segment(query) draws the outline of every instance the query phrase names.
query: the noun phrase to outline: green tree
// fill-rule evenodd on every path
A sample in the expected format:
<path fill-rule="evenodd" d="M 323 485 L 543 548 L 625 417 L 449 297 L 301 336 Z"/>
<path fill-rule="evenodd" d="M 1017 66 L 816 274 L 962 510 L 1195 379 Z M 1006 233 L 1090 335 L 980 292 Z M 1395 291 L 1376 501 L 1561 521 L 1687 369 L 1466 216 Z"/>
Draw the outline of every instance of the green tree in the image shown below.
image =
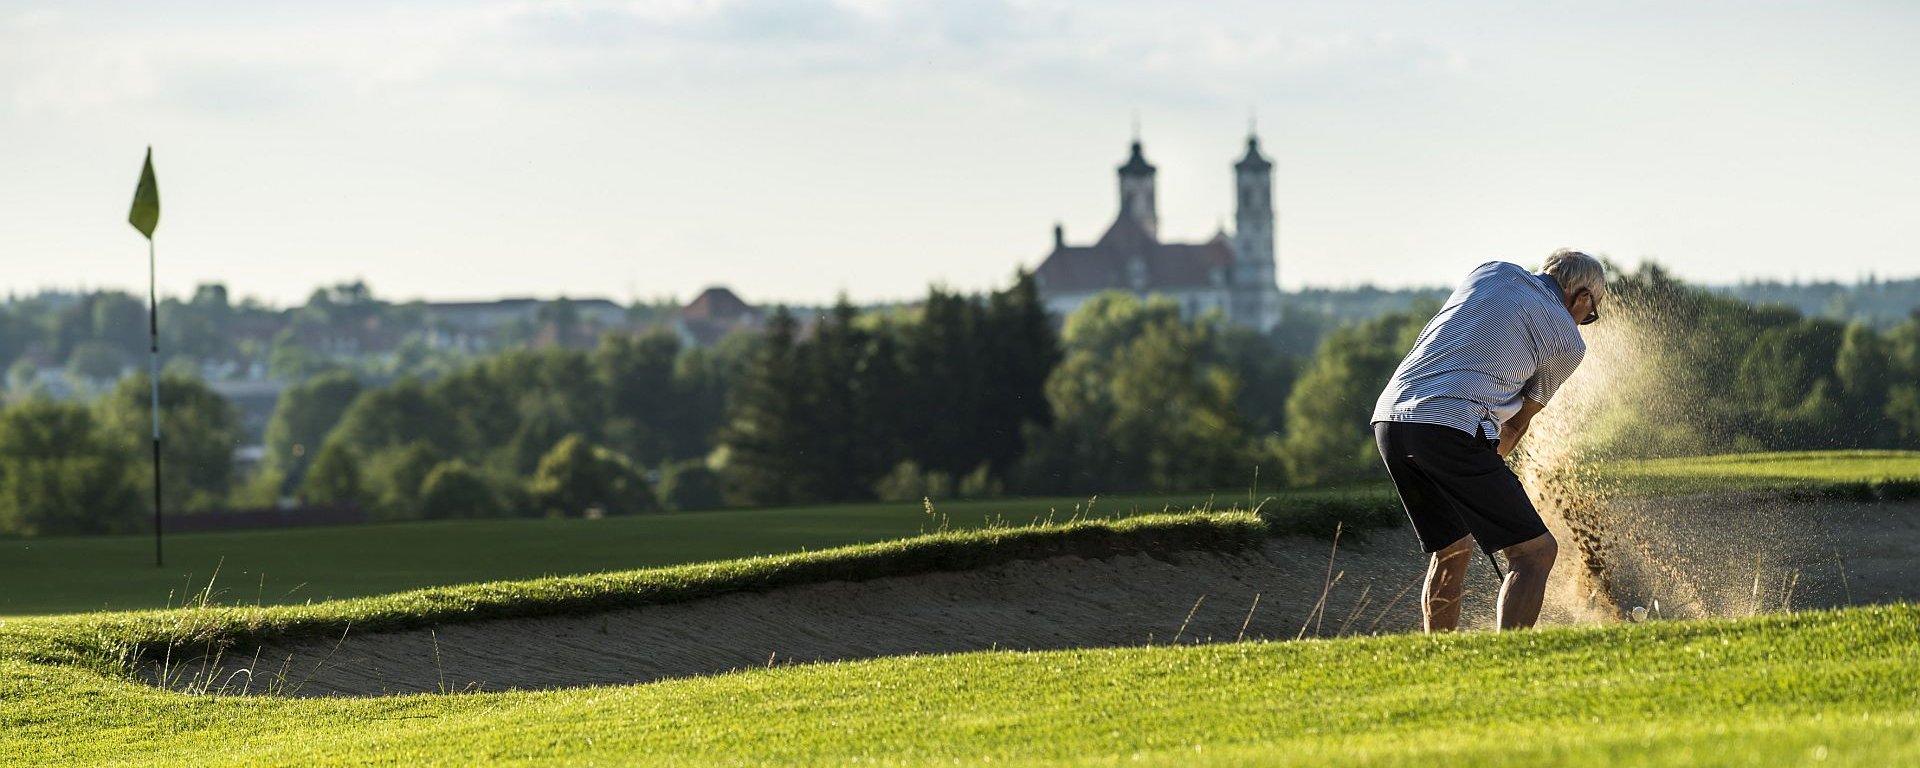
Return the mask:
<path fill-rule="evenodd" d="M 1620 335 L 1602 342 L 1631 344 L 1635 370 L 1610 372 L 1628 377 L 1608 383 L 1613 387 L 1627 387 L 1634 407 L 1614 409 L 1583 426 L 1583 447 L 1590 456 L 1643 457 L 1723 452 L 1737 446 L 1763 447 L 1772 438 L 1773 424 L 1757 417 L 1728 379 L 1739 370 L 1753 340 L 1766 329 L 1796 324 L 1801 318 L 1791 310 L 1753 307 L 1731 298 L 1683 283 L 1649 261 L 1633 272 L 1616 273 L 1610 285 L 1608 330 L 1614 320 L 1623 321 Z M 1608 374 L 1592 371 L 1589 362 L 1576 377 Z"/>
<path fill-rule="evenodd" d="M 1043 429 L 1051 425 L 1052 413 L 1046 398 L 1046 383 L 1063 356 L 1053 317 L 1048 313 L 1031 273 L 1021 269 L 1012 286 L 989 297 L 984 321 L 987 344 L 987 368 L 988 396 L 977 417 L 980 449 L 972 459 L 989 463 L 989 473 L 1003 473 L 1011 469 L 1025 451 L 1024 437 L 1028 424 Z"/>
<path fill-rule="evenodd" d="M 422 516 L 428 519 L 482 518 L 498 517 L 508 511 L 488 483 L 486 478 L 459 460 L 440 463 L 424 478 L 420 493 L 420 505 Z"/>
<path fill-rule="evenodd" d="M 565 435 L 580 431 L 593 440 L 604 440 L 607 422 L 606 394 L 587 354 L 574 349 L 514 350 L 442 379 L 423 394 L 434 402 L 450 430 L 446 440 L 434 443 L 450 455 L 466 457 L 503 472 L 524 475 L 532 472 L 545 452 Z"/>
<path fill-rule="evenodd" d="M 1046 393 L 1053 412 L 1051 428 L 1028 428 L 1029 452 L 1019 474 L 1026 490 L 1064 492 L 1197 489 L 1238 481 L 1241 473 L 1251 473 L 1253 456 L 1244 421 L 1234 406 L 1240 383 L 1224 364 L 1216 329 L 1210 320 L 1186 321 L 1173 302 L 1159 297 L 1143 302 L 1128 294 L 1112 293 L 1094 298 L 1068 318 L 1062 339 L 1065 357 L 1047 381 Z"/>
<path fill-rule="evenodd" d="M 967 471 L 981 459 L 984 448 L 981 423 L 989 397 L 990 375 L 983 313 L 978 303 L 970 297 L 934 288 L 923 303 L 918 321 L 907 325 L 898 351 L 905 379 L 912 382 L 913 396 L 899 417 L 907 455 L 928 470 L 950 474 Z"/>
<path fill-rule="evenodd" d="M 1286 401 L 1299 374 L 1297 362 L 1281 352 L 1276 340 L 1244 328 L 1234 327 L 1221 330 L 1220 336 L 1223 358 L 1222 362 L 1242 384 L 1234 406 L 1246 420 L 1248 430 L 1255 435 L 1276 437 L 1284 433 Z"/>
<path fill-rule="evenodd" d="M 334 369 L 337 365 L 301 342 L 294 328 L 285 328 L 277 334 L 272 342 L 267 365 L 269 374 L 277 378 L 298 381 Z"/>
<path fill-rule="evenodd" d="M 391 520 L 420 519 L 424 514 L 421 495 L 426 478 L 445 459 L 445 454 L 428 442 L 423 440 L 383 448 L 368 455 L 362 474 L 367 494 L 372 500 L 372 514 L 376 519 Z"/>
<path fill-rule="evenodd" d="M 751 333 L 732 333 L 713 346 L 683 350 L 675 360 L 674 387 L 678 397 L 675 405 L 663 421 L 669 447 L 668 455 L 675 458 L 704 457 L 716 445 L 719 431 L 726 422 L 729 397 L 735 383 L 744 379 L 746 370 L 757 353 L 760 335 Z"/>
<path fill-rule="evenodd" d="M 1424 317 L 1410 313 L 1395 313 L 1359 324 L 1343 326 L 1327 335 L 1289 396 L 1286 411 L 1286 437 L 1277 449 L 1291 481 L 1297 484 L 1311 484 L 1377 473 L 1378 458 L 1374 451 L 1369 420 L 1376 399 L 1424 325 Z"/>
<path fill-rule="evenodd" d="M 813 449 L 805 421 L 806 397 L 798 383 L 802 367 L 796 347 L 797 321 L 783 306 L 772 315 L 765 336 L 743 376 L 733 390 L 721 440 L 724 449 L 723 486 L 730 502 L 742 505 L 779 505 L 821 500 L 820 491 L 809 484 L 807 452 Z"/>
<path fill-rule="evenodd" d="M 22 536 L 112 533 L 138 530 L 148 510 L 126 467 L 134 461 L 125 443 L 101 429 L 93 412 L 83 406 L 34 398 L 0 412 L 0 532 Z"/>
<path fill-rule="evenodd" d="M 1907 447 L 1920 447 L 1920 312 L 1889 332 L 1886 339 L 1889 353 L 1888 375 L 1889 383 L 1885 414 L 1893 425 L 1897 444 Z"/>
<path fill-rule="evenodd" d="M 1245 423 L 1234 406 L 1241 386 L 1230 370 L 1217 362 L 1218 347 L 1213 325 L 1203 322 L 1192 323 L 1175 320 L 1151 324 L 1116 357 L 1109 385 L 1115 411 L 1107 431 L 1130 459 L 1123 464 L 1144 475 L 1150 487 L 1163 489 L 1210 488 L 1239 481 L 1252 470 Z"/>
<path fill-rule="evenodd" d="M 915 461 L 907 460 L 899 463 L 889 472 L 874 484 L 873 493 L 882 501 L 894 502 L 950 499 L 953 495 L 953 484 L 951 475 L 938 471 L 925 471 Z"/>
<path fill-rule="evenodd" d="M 1836 447 L 1849 441 L 1837 397 L 1841 388 L 1835 380 L 1834 366 L 1845 330 L 1840 324 L 1824 320 L 1804 320 L 1761 330 L 1739 364 L 1736 393 L 1751 411 L 1755 422 L 1771 426 L 1765 438 L 1775 449 Z"/>
<path fill-rule="evenodd" d="M 667 465 L 662 469 L 658 489 L 662 507 L 674 511 L 688 511 L 720 508 L 724 503 L 718 476 L 701 460 L 688 460 Z"/>
<path fill-rule="evenodd" d="M 288 388 L 280 397 L 265 430 L 265 454 L 262 472 L 282 479 L 287 488 L 298 487 L 303 480 L 305 471 L 327 437 L 363 389 L 359 381 L 351 372 L 337 371 L 323 374 Z"/>
<path fill-rule="evenodd" d="M 870 497 L 872 483 L 890 468 L 871 448 L 883 440 L 885 414 L 876 413 L 867 399 L 884 394 L 870 390 L 870 335 L 856 323 L 858 313 L 843 295 L 827 317 L 816 323 L 814 337 L 800 348 L 801 373 L 793 385 L 802 389 L 806 406 L 800 413 L 812 438 L 800 470 L 809 489 L 821 500 L 838 501 Z"/>
<path fill-rule="evenodd" d="M 403 378 L 388 387 L 364 390 L 355 398 L 342 415 L 329 440 L 343 440 L 360 455 L 371 457 L 375 452 L 416 442 L 425 442 L 444 454 L 455 454 L 462 443 L 460 426 L 439 386 L 433 393 L 417 379 Z"/>
<path fill-rule="evenodd" d="M 37 340 L 37 330 L 31 322 L 21 317 L 20 312 L 24 307 L 18 303 L 10 306 L 0 306 L 0 370 L 10 369 L 31 344 Z"/>
<path fill-rule="evenodd" d="M 662 422 L 668 448 L 665 454 L 676 459 L 693 459 L 707 455 L 718 441 L 718 433 L 728 417 L 728 399 L 735 383 L 744 378 L 761 336 L 749 332 L 733 332 L 709 348 L 682 349 L 674 361 L 674 407 Z"/>
<path fill-rule="evenodd" d="M 167 509 L 177 511 L 223 506 L 234 481 L 233 455 L 241 440 L 239 417 L 233 405 L 197 377 L 163 372 L 160 389 L 163 489 Z M 151 424 L 151 388 L 145 373 L 122 379 L 112 392 L 97 403 L 102 427 L 121 442 L 133 456 L 150 456 Z M 134 478 L 147 478 L 151 472 L 150 459 L 130 464 L 128 470 Z"/>
<path fill-rule="evenodd" d="M 1857 321 L 1846 327 L 1834 364 L 1834 370 L 1840 389 L 1842 418 L 1847 432 L 1853 436 L 1852 444 L 1857 447 L 1880 447 L 1888 444 L 1896 433 L 1897 427 L 1887 415 L 1889 390 L 1892 383 L 1892 351 L 1887 341 L 1866 324 Z"/>
<path fill-rule="evenodd" d="M 637 336 L 606 334 L 592 358 L 594 374 L 609 399 L 606 439 L 609 445 L 643 463 L 656 464 L 676 455 L 673 421 L 682 405 L 682 391 L 676 376 L 676 366 L 682 351 L 678 338 L 663 332 Z"/>
<path fill-rule="evenodd" d="M 591 444 L 582 435 L 574 434 L 562 439 L 541 461 L 529 488 L 535 506 L 549 516 L 578 517 L 596 510 L 603 514 L 614 515 L 654 511 L 657 507 L 652 491 L 645 479 L 625 456 Z"/>
<path fill-rule="evenodd" d="M 310 469 L 306 472 L 300 487 L 302 496 L 309 502 L 327 505 L 342 505 L 366 507 L 370 500 L 362 473 L 361 462 L 354 449 L 341 440 L 327 440 L 318 451 Z"/>

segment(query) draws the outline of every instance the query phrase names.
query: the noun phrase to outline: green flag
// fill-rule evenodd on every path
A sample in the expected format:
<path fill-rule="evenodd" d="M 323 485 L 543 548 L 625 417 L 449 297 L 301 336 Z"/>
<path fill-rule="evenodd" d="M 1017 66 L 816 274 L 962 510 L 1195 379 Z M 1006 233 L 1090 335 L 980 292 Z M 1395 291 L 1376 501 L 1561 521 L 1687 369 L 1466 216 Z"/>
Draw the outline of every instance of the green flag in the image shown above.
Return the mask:
<path fill-rule="evenodd" d="M 129 215 L 130 224 L 151 240 L 159 219 L 160 203 L 151 157 L 152 153 L 149 146 L 141 175 Z"/>

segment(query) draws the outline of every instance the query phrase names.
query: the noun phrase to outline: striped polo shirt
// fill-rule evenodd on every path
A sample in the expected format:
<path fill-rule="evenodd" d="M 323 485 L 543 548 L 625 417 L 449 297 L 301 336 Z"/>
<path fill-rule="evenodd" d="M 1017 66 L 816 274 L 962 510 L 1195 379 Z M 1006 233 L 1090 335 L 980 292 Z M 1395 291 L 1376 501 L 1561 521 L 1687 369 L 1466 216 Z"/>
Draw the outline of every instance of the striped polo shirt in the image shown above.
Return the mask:
<path fill-rule="evenodd" d="M 1544 406 L 1580 363 L 1586 348 L 1573 319 L 1563 305 L 1558 284 L 1551 276 L 1533 274 L 1518 265 L 1497 261 L 1479 265 L 1463 281 L 1436 316 L 1425 327 L 1378 399 L 1371 420 L 1445 425 L 1491 440 L 1498 440 L 1499 426 L 1519 412 L 1523 396 Z"/>

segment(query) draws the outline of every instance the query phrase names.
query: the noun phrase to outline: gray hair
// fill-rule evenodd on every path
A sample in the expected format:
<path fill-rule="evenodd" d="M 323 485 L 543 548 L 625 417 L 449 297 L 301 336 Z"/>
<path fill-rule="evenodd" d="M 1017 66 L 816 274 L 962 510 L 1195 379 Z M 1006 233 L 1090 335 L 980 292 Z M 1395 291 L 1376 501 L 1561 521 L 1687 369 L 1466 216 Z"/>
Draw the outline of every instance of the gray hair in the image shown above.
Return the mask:
<path fill-rule="evenodd" d="M 1539 273 L 1553 276 L 1568 297 L 1584 288 L 1593 293 L 1596 299 L 1604 298 L 1607 293 L 1605 268 L 1598 259 L 1579 251 L 1563 248 L 1551 253 Z"/>

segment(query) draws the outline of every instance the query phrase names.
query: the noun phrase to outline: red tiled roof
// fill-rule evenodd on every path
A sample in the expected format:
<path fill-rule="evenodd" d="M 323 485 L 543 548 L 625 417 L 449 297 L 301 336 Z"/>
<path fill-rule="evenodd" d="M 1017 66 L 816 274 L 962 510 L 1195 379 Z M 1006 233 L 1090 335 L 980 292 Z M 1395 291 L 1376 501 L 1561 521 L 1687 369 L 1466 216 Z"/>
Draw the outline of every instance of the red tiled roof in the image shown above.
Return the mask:
<path fill-rule="evenodd" d="M 734 321 L 747 318 L 758 319 L 759 311 L 742 300 L 725 287 L 713 287 L 706 290 L 686 306 L 676 312 L 679 317 L 694 320 Z"/>
<path fill-rule="evenodd" d="M 1044 290 L 1054 292 L 1086 292 L 1112 289 L 1133 290 L 1129 264 L 1137 260 L 1145 267 L 1145 290 L 1213 287 L 1216 270 L 1223 281 L 1234 257 L 1225 238 L 1217 236 L 1208 242 L 1195 244 L 1159 243 L 1147 234 L 1130 217 L 1120 216 L 1096 244 L 1089 246 L 1058 246 L 1036 271 Z"/>

